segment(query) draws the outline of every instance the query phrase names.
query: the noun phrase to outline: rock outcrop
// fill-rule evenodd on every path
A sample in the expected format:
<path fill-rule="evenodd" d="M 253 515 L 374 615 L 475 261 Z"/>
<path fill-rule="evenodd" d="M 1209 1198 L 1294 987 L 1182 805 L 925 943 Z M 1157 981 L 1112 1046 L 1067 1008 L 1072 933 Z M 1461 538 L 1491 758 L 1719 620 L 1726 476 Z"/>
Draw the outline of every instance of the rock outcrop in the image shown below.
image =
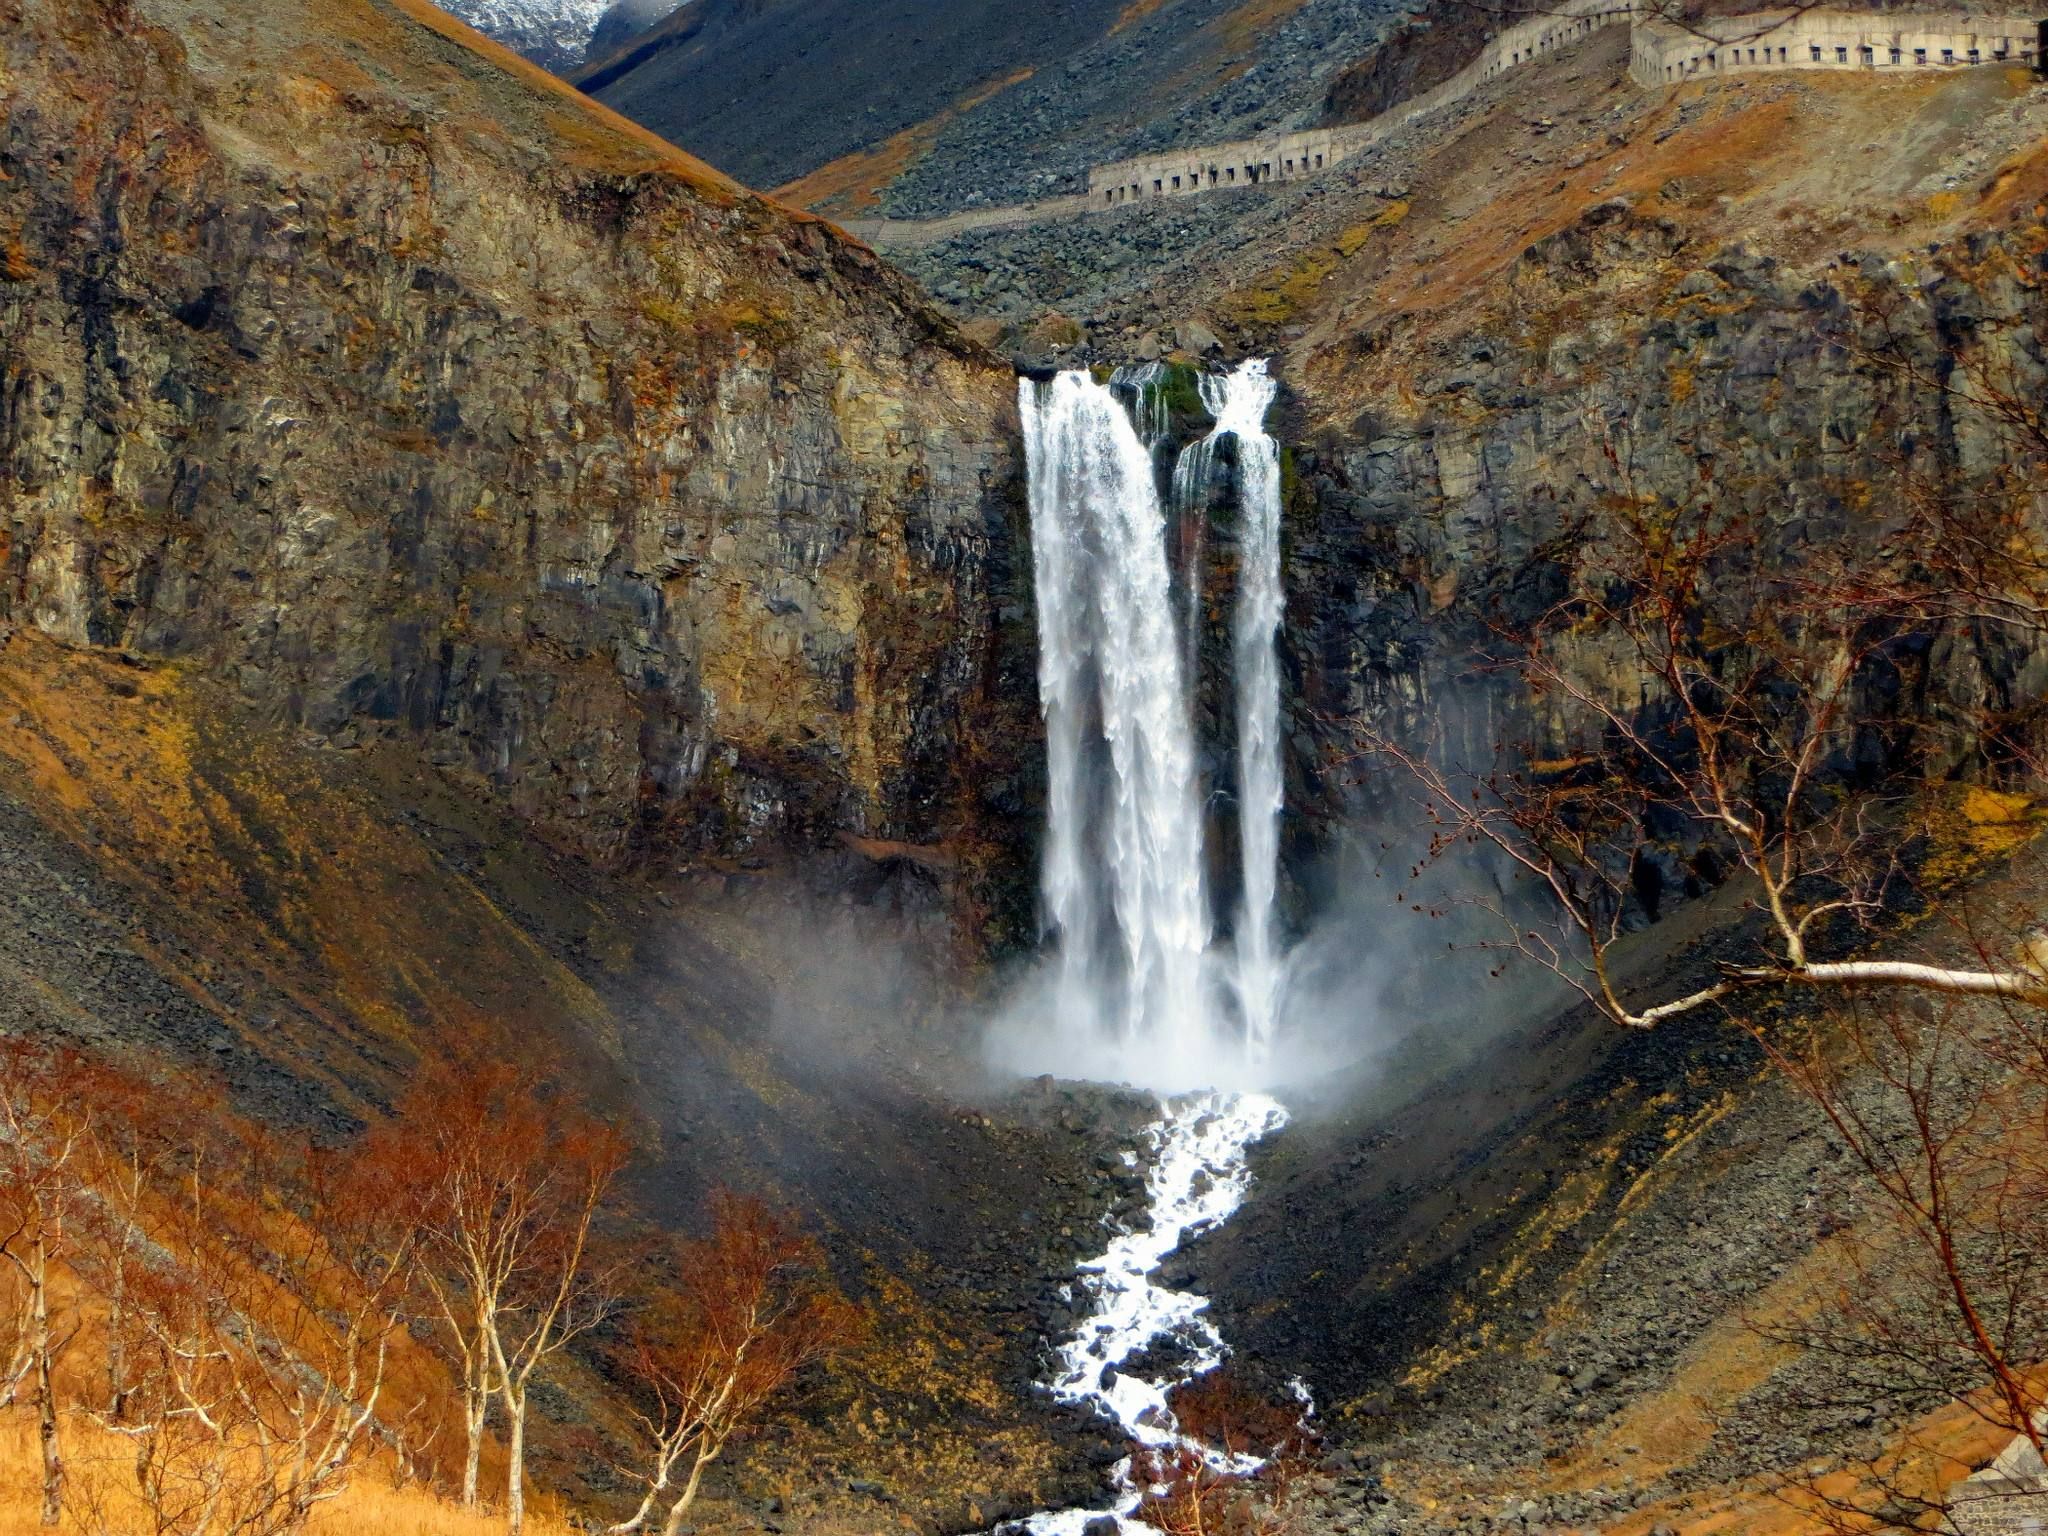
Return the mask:
<path fill-rule="evenodd" d="M 1527 249 L 1475 323 L 1446 325 L 1428 346 L 1405 346 L 1408 321 L 1389 319 L 1330 348 L 1317 363 L 1326 384 L 1345 378 L 1359 408 L 1346 425 L 1327 424 L 1301 458 L 1296 644 L 1309 716 L 1357 721 L 1406 739 L 1446 726 L 1470 762 L 1508 741 L 1555 749 L 1572 723 L 1559 701 L 1534 700 L 1469 662 L 1498 626 L 1528 623 L 1572 586 L 1574 569 L 1613 530 L 1613 507 L 1646 497 L 1679 508 L 1705 501 L 1754 528 L 1758 558 L 1777 569 L 1826 549 L 1856 560 L 1903 527 L 1906 480 L 1973 496 L 1996 476 L 2022 473 L 2039 445 L 2018 439 L 1981 391 L 2039 394 L 2047 317 L 2033 232 L 1981 233 L 1898 260 L 1871 251 L 1804 272 L 1744 244 L 1699 241 L 1677 220 L 1611 200 Z M 1990 629 L 1938 625 L 1866 679 L 1856 713 L 1890 728 L 1841 743 L 1834 771 L 1864 777 L 1907 768 L 1940 776 L 1978 764 L 1984 720 L 2032 741 L 2048 657 Z M 1599 692 L 1654 714 L 1662 700 L 1604 635 L 1585 635 L 1567 657 Z M 1752 616 L 1728 612 L 1732 634 Z"/>
<path fill-rule="evenodd" d="M 417 0 L 330 0 L 282 10 L 253 0 L 11 0 L 0 8 L 6 82 L 0 196 L 0 624 L 175 660 L 228 680 L 258 715 L 303 727 L 336 746 L 401 735 L 455 776 L 471 776 L 556 840 L 605 859 L 643 848 L 735 856 L 852 833 L 921 847 L 972 835 L 964 740 L 1004 688 L 997 611 L 1015 554 L 1014 393 L 1009 373 L 930 312 L 910 284 L 832 228 L 761 199 L 594 105 Z"/>

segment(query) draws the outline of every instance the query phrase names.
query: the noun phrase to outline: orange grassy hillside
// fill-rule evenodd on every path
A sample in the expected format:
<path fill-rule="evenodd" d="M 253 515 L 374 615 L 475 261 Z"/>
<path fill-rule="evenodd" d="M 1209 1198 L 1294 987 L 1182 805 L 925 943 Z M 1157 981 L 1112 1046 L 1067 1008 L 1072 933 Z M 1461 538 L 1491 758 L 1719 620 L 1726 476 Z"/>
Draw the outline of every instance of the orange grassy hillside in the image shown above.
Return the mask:
<path fill-rule="evenodd" d="M 418 1487 L 393 1487 L 391 1467 L 380 1465 L 367 1469 L 342 1495 L 316 1514 L 309 1528 L 310 1536 L 494 1536 L 503 1530 L 502 1518 L 487 1512 L 469 1512 Z M 30 1419 L 18 1413 L 0 1422 L 0 1536 L 48 1536 L 49 1528 L 39 1524 L 36 1449 Z M 64 1427 L 74 1476 L 90 1476 L 103 1462 L 125 1454 L 125 1443 L 81 1418 L 72 1418 Z M 573 1529 L 558 1513 L 548 1512 L 527 1522 L 532 1536 L 568 1536 Z M 56 1531 L 86 1536 L 87 1527 L 68 1515 Z"/>

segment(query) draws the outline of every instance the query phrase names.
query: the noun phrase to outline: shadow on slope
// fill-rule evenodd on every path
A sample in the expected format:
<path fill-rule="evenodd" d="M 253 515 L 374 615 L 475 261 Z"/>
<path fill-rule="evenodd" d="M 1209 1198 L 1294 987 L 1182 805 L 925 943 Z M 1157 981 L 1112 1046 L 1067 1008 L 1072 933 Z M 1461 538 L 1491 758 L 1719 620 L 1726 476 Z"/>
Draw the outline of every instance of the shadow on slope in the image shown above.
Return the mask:
<path fill-rule="evenodd" d="M 573 77 L 582 89 L 753 186 L 776 186 L 933 117 L 981 83 L 1052 62 L 1108 31 L 1125 0 L 1080 0 L 1061 6 L 1016 6 L 997 0 L 881 0 L 697 0 Z M 1000 179 L 1008 168 L 990 166 L 991 179 Z"/>

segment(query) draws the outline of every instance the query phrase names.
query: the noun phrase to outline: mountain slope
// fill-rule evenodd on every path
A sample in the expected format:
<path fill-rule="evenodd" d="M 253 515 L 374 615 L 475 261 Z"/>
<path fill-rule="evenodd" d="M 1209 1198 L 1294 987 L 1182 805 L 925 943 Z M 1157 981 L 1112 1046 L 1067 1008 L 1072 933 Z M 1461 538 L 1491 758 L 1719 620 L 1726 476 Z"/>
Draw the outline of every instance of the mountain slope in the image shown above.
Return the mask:
<path fill-rule="evenodd" d="M 1050 62 L 1113 25 L 1124 0 L 1070 0 L 1050 6 L 1020 6 L 985 0 L 699 0 L 576 76 L 582 88 L 751 185 L 774 186 L 935 114 L 981 83 Z"/>
<path fill-rule="evenodd" d="M 943 299 L 1040 361 L 1101 365 L 1147 355 L 1270 354 L 1286 385 L 1290 837 L 1318 945 L 1295 984 L 1326 986 L 1337 1028 L 1381 1053 L 1264 1151 L 1248 1206 L 1176 1272 L 1214 1301 L 1225 1335 L 1277 1383 L 1298 1372 L 1315 1385 L 1342 1474 L 1304 1525 L 1365 1535 L 1550 1530 L 1749 1532 L 1820 1529 L 1771 1504 L 1770 1480 L 1874 1452 L 1906 1427 L 1759 1334 L 1841 1280 L 1825 1241 L 1864 1196 L 1813 1107 L 1772 1081 L 1738 1021 L 1701 1016 L 1628 1033 L 1445 953 L 1446 924 L 1393 911 L 1421 811 L 1372 742 L 1446 740 L 1469 753 L 1557 740 L 1554 702 L 1498 687 L 1498 638 L 1555 600 L 1620 503 L 1712 504 L 1755 523 L 1762 562 L 1804 542 L 1852 558 L 1885 530 L 1921 473 L 1968 502 L 1988 484 L 2040 485 L 2038 453 L 1945 381 L 1991 379 L 2039 399 L 2048 311 L 2041 212 L 2048 203 L 2048 95 L 2020 69 L 1763 75 L 1644 92 L 1627 78 L 1628 37 L 1616 27 L 1401 131 L 1324 179 L 957 238 L 904 256 Z M 1894 783 L 1998 772 L 1950 722 L 1998 718 L 2036 747 L 2047 658 L 2038 639 L 1982 641 L 1964 626 L 1917 644 L 1891 686 L 1858 698 L 1857 769 Z M 1755 949 L 1734 915 L 1745 892 L 1702 872 L 1663 829 L 1638 856 L 1629 980 L 1660 996 L 1684 992 Z M 2040 908 L 2039 848 L 2022 866 L 1967 893 L 1968 933 L 2019 932 Z M 1365 106 L 1420 78 L 1413 40 L 1349 83 Z M 1656 691 L 1596 639 L 1573 665 L 1628 700 Z M 1219 519 L 1195 543 L 1212 551 L 1211 613 L 1230 612 L 1233 531 Z M 1933 1478 L 1958 1479 L 1998 1447 L 1988 1432 Z M 1355 838 L 1354 860 L 1317 865 L 1317 834 Z"/>
<path fill-rule="evenodd" d="M 1382 0 L 1071 0 L 1056 5 L 1012 6 L 989 0 L 698 0 L 576 76 L 589 92 L 752 185 L 781 186 L 910 132 L 917 150 L 890 165 L 892 212 L 921 213 L 1071 190 L 1088 162 L 1156 143 L 1204 141 L 1314 117 L 1330 77 L 1354 60 L 1394 8 Z"/>
<path fill-rule="evenodd" d="M 981 770 L 989 740 L 1030 740 L 1030 687 L 1000 613 L 1016 607 L 1014 377 L 929 310 L 910 283 L 824 224 L 757 198 L 418 1 L 0 0 L 0 907 L 0 1028 L 221 1081 L 246 1113 L 330 1139 L 381 1113 L 423 1060 L 461 1050 L 563 1058 L 643 1145 L 642 1208 L 681 1226 L 720 1181 L 793 1203 L 830 1236 L 847 1286 L 876 1304 L 885 1360 L 830 1387 L 792 1498 L 848 1500 L 844 1461 L 900 1486 L 903 1513 L 939 1525 L 1092 1486 L 1088 1441 L 1051 1423 L 1026 1395 L 1042 1278 L 1111 1196 L 1096 1141 L 1035 1111 L 972 1114 L 935 1016 L 957 908 L 989 909 L 979 874 L 1019 818 L 1014 769 Z M 557 1487 L 605 1468 L 582 1423 L 538 1436 Z M 989 1252 L 981 1232 L 1034 1233 Z"/>

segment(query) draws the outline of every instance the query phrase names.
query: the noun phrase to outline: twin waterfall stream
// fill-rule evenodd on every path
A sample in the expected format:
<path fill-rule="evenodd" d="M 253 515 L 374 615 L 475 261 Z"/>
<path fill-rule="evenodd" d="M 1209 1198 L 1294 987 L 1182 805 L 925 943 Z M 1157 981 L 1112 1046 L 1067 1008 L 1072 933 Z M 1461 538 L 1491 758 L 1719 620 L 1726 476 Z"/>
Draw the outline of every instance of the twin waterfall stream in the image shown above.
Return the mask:
<path fill-rule="evenodd" d="M 1060 1348 L 1049 1387 L 1059 1401 L 1093 1406 L 1142 1448 L 1197 1453 L 1221 1471 L 1255 1471 L 1258 1462 L 1201 1445 L 1180 1433 L 1167 1394 L 1222 1361 L 1225 1345 L 1206 1315 L 1206 1299 L 1156 1284 L 1158 1266 L 1187 1239 L 1228 1219 L 1249 1186 L 1248 1149 L 1287 1120 L 1280 1103 L 1256 1091 L 1271 1058 L 1283 998 L 1284 962 L 1276 914 L 1283 777 L 1280 753 L 1281 475 L 1278 446 L 1263 427 L 1276 387 L 1261 359 L 1198 381 L 1213 430 L 1178 455 L 1164 502 L 1154 458 L 1169 428 L 1164 371 L 1154 366 L 1101 383 L 1084 371 L 1019 382 L 1029 488 L 1049 790 L 1042 896 L 1053 970 L 1040 1028 L 1020 1029 L 1009 1062 L 1025 1070 L 1134 1084 L 1170 1096 L 1143 1139 L 1148 1217 L 1142 1230 L 1116 1230 L 1104 1253 L 1082 1265 L 1077 1283 L 1088 1305 L 1085 1319 Z M 1192 718 L 1201 662 L 1202 580 L 1210 482 L 1225 438 L 1234 439 L 1238 579 L 1229 638 L 1237 745 L 1236 827 L 1241 893 L 1227 940 L 1218 938 L 1209 889 L 1201 761 Z M 1021 1524 L 1039 1536 L 1075 1536 L 1108 1520 L 1135 1532 L 1143 1473 L 1127 1460 L 1117 1467 L 1113 1509 L 1045 1512 Z M 1164 1339 L 1176 1345 L 1172 1374 L 1156 1381 L 1123 1372 L 1124 1363 Z M 1179 605 L 1169 532 L 1180 534 Z M 1129 411 L 1116 386 L 1137 397 Z"/>

